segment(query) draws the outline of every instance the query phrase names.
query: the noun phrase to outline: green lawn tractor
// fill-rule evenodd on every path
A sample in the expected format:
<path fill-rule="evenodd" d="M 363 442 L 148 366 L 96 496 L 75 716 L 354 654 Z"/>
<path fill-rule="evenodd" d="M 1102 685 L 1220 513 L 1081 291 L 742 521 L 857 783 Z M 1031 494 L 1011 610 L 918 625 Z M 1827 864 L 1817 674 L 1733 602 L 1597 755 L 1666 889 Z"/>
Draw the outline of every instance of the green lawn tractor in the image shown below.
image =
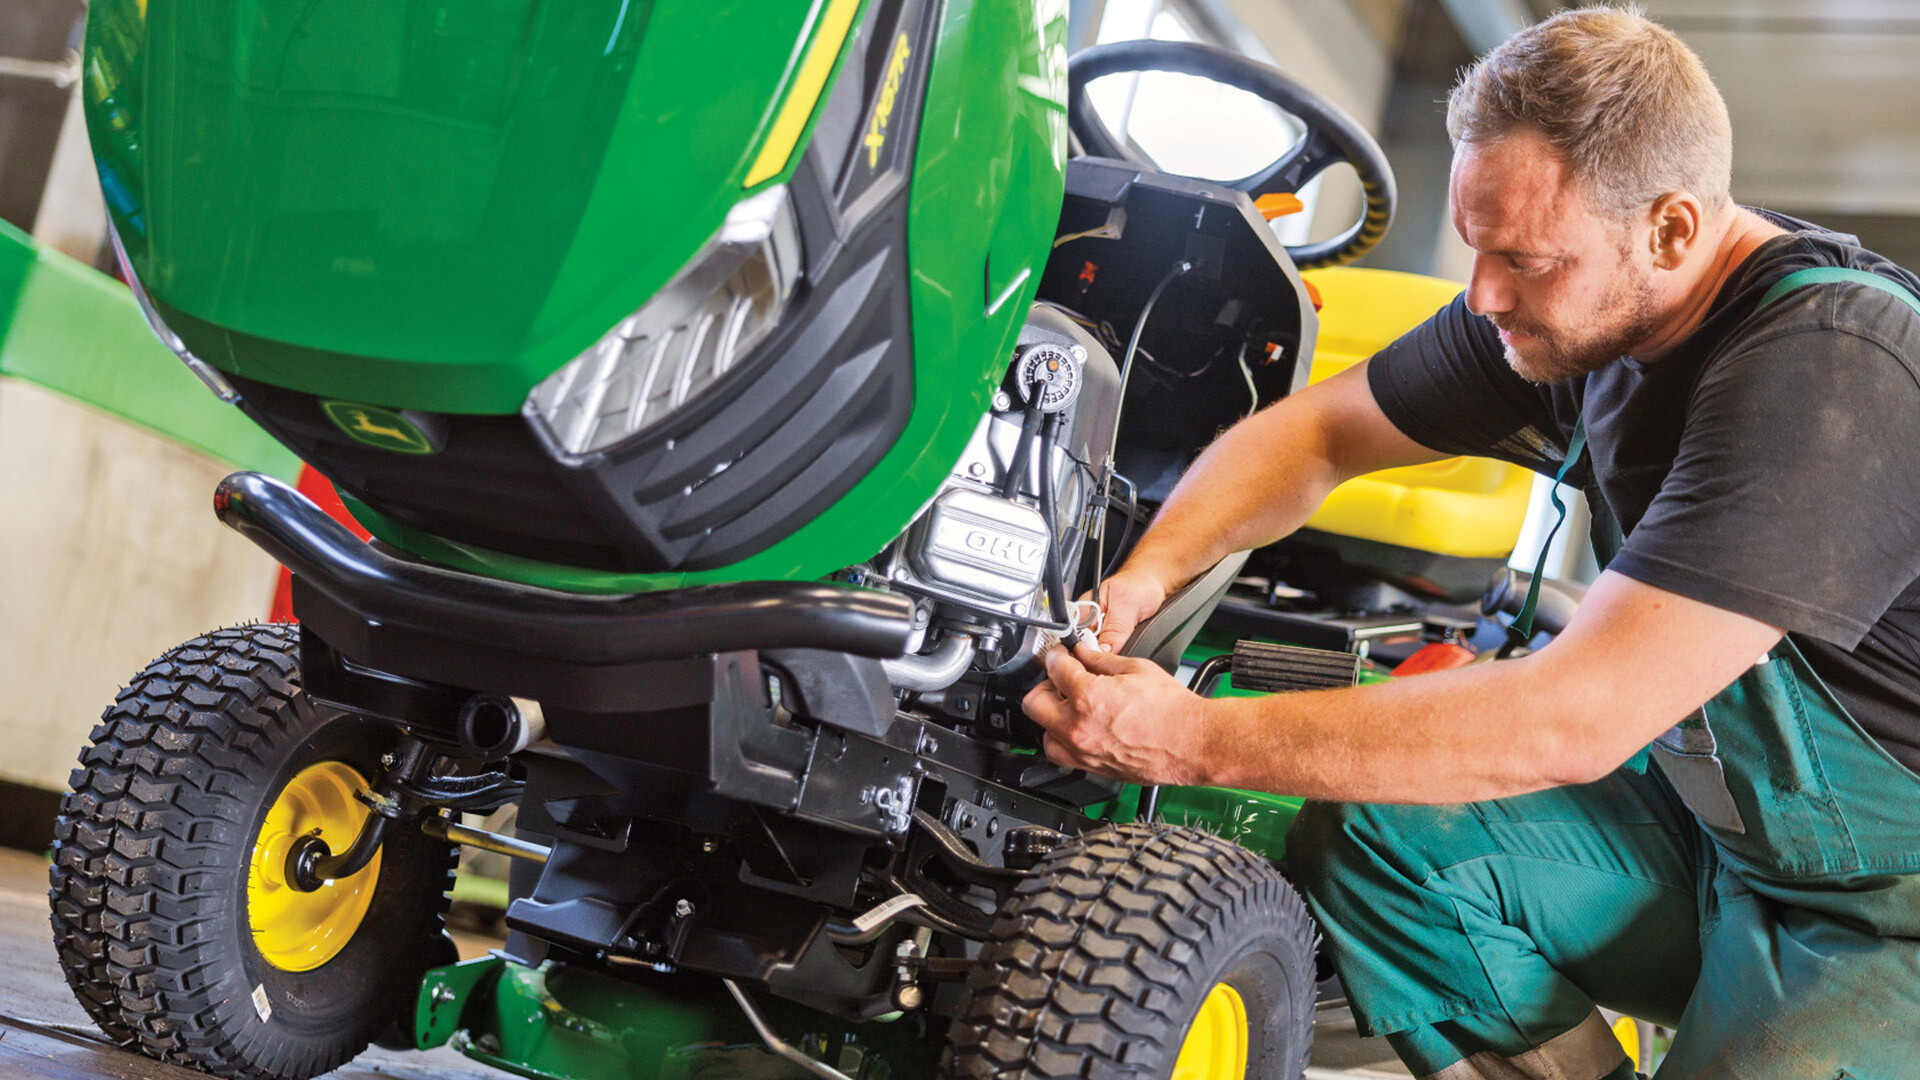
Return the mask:
<path fill-rule="evenodd" d="M 215 491 L 217 515 L 293 570 L 294 623 L 223 628 L 175 648 L 138 673 L 103 716 L 64 800 L 52 870 L 55 936 L 75 995 L 119 1045 L 226 1077 L 297 1080 L 337 1067 L 372 1043 L 455 1047 L 529 1077 L 1138 1077 L 1212 1080 L 1300 1075 L 1316 992 L 1311 923 L 1272 862 L 1289 804 L 1226 792 L 1142 792 L 1048 763 L 1018 702 L 1041 677 L 1036 655 L 1094 618 L 1077 597 L 1111 566 L 1180 470 L 1227 424 L 1307 384 L 1319 323 L 1300 268 L 1348 262 L 1380 239 L 1394 202 L 1380 149 L 1342 112 L 1270 68 L 1206 46 L 1129 41 L 1066 57 L 1064 5 L 1023 0 L 817 0 L 813 2 L 93 0 L 85 45 L 86 115 L 123 265 L 152 329 L 209 387 L 334 482 L 369 544 L 280 481 L 240 472 Z M 1105 129 L 1086 103 L 1089 80 L 1152 68 L 1208 77 L 1268 98 L 1305 128 L 1292 150 L 1258 174 L 1228 185 L 1161 173 Z M 459 965 L 442 927 L 455 851 L 464 843 L 517 860 L 504 949 Z M 1283 249 L 1255 200 L 1291 193 L 1337 161 L 1360 173 L 1365 216 L 1325 243 Z M 1127 648 L 1173 668 L 1242 568 L 1232 558 L 1174 597 Z M 1254 646 L 1197 674 L 1257 688 L 1354 679 L 1351 662 Z M 475 829 L 462 818 L 512 805 L 517 836 Z"/>

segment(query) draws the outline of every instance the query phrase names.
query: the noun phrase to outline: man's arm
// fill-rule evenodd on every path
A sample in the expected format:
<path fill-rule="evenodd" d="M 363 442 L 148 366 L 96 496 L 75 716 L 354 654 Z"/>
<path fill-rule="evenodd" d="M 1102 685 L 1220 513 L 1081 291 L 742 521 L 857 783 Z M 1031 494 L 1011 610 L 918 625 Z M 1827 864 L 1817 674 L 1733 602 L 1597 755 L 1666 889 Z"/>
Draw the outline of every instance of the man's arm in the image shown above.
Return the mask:
<path fill-rule="evenodd" d="M 1024 710 L 1046 729 L 1045 752 L 1056 762 L 1141 782 L 1238 787 L 1343 801 L 1445 804 L 1495 798 L 1600 778 L 1735 679 L 1780 639 L 1781 629 L 1625 577 L 1605 572 L 1584 600 L 1575 619 L 1551 646 L 1530 656 L 1351 689 L 1201 700 L 1145 660 L 1113 656 L 1090 649 L 1049 653 L 1049 679 L 1027 696 Z"/>
<path fill-rule="evenodd" d="M 1156 611 L 1166 596 L 1232 552 L 1264 546 L 1300 528 L 1339 482 L 1379 469 L 1430 462 L 1446 456 L 1412 441 L 1390 422 L 1374 399 L 1363 363 L 1287 397 L 1236 424 L 1206 449 L 1185 473 L 1119 572 L 1102 589 L 1108 618 L 1099 640 L 1117 649 L 1140 620 Z"/>

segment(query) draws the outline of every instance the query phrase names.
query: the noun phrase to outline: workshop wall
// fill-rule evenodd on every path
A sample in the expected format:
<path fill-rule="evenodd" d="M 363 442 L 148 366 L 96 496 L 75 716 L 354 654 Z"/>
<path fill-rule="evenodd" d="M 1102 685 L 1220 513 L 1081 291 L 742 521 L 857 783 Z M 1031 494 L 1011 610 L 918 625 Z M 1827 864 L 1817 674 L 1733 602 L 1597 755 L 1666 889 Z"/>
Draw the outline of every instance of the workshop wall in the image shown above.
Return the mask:
<path fill-rule="evenodd" d="M 0 747 L 0 844 L 40 848 L 50 840 L 53 804 L 94 722 L 124 682 L 161 651 L 215 626 L 265 617 L 278 577 L 272 559 L 216 522 L 209 501 L 219 479 L 236 468 L 254 468 L 291 480 L 298 460 L 205 388 L 150 332 L 126 286 L 0 222 L 0 515 Z"/>
<path fill-rule="evenodd" d="M 51 790 L 61 789 L 94 722 L 128 678 L 161 652 L 209 628 L 265 617 L 277 579 L 277 566 L 268 556 L 215 520 L 209 503 L 214 487 L 232 468 L 128 422 L 18 379 L 0 378 L 0 511 L 10 523 L 0 538 L 0 653 L 0 781 Z"/>

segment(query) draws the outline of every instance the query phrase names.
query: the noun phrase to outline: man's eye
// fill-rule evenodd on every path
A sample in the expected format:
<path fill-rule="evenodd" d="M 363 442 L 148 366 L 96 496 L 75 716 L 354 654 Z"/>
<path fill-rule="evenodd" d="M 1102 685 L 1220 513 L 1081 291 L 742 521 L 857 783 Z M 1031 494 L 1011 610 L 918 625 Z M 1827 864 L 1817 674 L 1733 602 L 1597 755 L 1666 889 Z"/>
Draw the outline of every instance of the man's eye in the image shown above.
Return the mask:
<path fill-rule="evenodd" d="M 1537 275 L 1545 272 L 1550 267 L 1551 263 L 1541 260 L 1512 260 L 1511 264 L 1514 272 L 1525 275 Z"/>

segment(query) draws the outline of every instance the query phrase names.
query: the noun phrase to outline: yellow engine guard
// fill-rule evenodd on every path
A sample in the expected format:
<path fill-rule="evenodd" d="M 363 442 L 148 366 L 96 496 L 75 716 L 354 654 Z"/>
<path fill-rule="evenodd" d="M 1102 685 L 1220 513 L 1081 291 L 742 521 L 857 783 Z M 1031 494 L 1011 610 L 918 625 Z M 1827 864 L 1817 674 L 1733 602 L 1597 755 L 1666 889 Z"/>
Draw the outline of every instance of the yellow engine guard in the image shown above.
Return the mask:
<path fill-rule="evenodd" d="M 1449 556 L 1471 558 L 1504 558 L 1512 552 L 1525 516 L 1532 482 L 1529 470 L 1489 459 L 1457 457 L 1429 464 L 1381 471 L 1340 484 L 1306 525 L 1311 529 Z M 1304 273 L 1325 301 L 1309 381 L 1318 382 L 1372 356 L 1454 298 L 1463 286 L 1443 279 L 1391 271 L 1344 267 Z"/>

